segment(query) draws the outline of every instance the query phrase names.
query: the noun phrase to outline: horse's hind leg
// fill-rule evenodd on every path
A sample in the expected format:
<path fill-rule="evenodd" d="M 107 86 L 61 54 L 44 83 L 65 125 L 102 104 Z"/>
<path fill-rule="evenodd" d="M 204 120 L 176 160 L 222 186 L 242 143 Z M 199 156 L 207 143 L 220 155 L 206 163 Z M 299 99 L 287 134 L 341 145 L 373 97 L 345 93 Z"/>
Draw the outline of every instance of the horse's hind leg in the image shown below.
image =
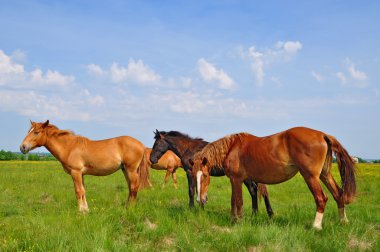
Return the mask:
<path fill-rule="evenodd" d="M 78 207 L 80 212 L 85 213 L 89 212 L 89 210 L 86 199 L 85 192 L 83 177 L 83 176 L 82 172 L 74 170 L 72 170 L 71 173 L 75 189 L 76 197 L 77 197 Z"/>
<path fill-rule="evenodd" d="M 342 196 L 343 192 L 341 188 L 338 185 L 332 176 L 330 172 L 322 171 L 320 178 L 326 186 L 332 195 L 337 204 L 340 221 L 343 223 L 348 223 L 348 219 L 347 219 L 345 211 L 343 198 Z"/>
<path fill-rule="evenodd" d="M 328 198 L 326 194 L 324 192 L 320 183 L 320 181 L 318 177 L 310 175 L 306 175 L 301 173 L 314 197 L 317 208 L 315 220 L 314 219 L 313 227 L 318 230 L 322 230 L 322 222 L 324 211 Z"/>
<path fill-rule="evenodd" d="M 244 179 L 244 184 L 247 188 L 250 194 L 252 201 L 252 210 L 254 214 L 257 214 L 258 210 L 257 190 L 257 186 L 256 185 L 252 180 L 246 179 L 245 181 Z"/>
<path fill-rule="evenodd" d="M 178 188 L 177 179 L 176 173 L 176 169 L 174 169 L 174 171 L 172 173 L 172 178 L 174 183 L 174 187 L 177 189 Z"/>
<path fill-rule="evenodd" d="M 262 183 L 258 184 L 257 185 L 258 190 L 264 199 L 265 204 L 268 216 L 271 218 L 273 215 L 273 211 L 271 207 L 270 201 L 269 200 L 269 196 L 267 188 L 268 187 L 264 184 L 260 184 Z"/>
<path fill-rule="evenodd" d="M 166 172 L 163 185 L 162 187 L 165 187 L 167 184 L 169 180 L 171 172 L 168 168 L 166 171 Z"/>

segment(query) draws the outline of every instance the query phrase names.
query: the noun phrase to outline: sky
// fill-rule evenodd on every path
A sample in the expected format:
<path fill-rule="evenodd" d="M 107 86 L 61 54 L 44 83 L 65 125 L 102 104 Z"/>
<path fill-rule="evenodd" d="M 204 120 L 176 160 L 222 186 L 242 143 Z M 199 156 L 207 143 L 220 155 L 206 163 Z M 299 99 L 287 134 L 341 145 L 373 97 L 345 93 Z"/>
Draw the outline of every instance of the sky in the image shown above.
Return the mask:
<path fill-rule="evenodd" d="M 126 135 L 134 137 L 150 148 L 153 144 L 154 130 L 176 130 L 211 142 L 231 133 L 246 132 L 259 136 L 266 136 L 297 126 L 310 127 L 335 136 L 353 156 L 380 159 L 380 14 L 380 1 L 271 1 L 208 0 L 198 1 L 125 1 L 14 0 L 0 2 L 0 149 L 17 151 L 30 126 L 30 120 L 40 122 L 48 120 L 61 129 L 68 129 L 94 140 Z M 35 151 L 45 152 L 44 147 Z"/>

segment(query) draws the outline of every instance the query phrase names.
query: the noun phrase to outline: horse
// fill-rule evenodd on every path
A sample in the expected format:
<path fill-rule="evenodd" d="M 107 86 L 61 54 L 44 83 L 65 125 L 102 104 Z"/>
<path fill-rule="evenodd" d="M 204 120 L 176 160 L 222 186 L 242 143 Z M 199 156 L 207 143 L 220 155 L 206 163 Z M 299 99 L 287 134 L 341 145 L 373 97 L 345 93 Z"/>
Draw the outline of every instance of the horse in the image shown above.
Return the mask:
<path fill-rule="evenodd" d="M 177 183 L 176 170 L 180 167 L 182 167 L 182 164 L 180 158 L 173 152 L 169 150 L 163 154 L 161 158 L 156 162 L 158 163 L 151 163 L 150 161 L 150 157 L 152 150 L 151 148 L 146 148 L 145 151 L 145 158 L 146 156 L 148 166 L 156 170 L 166 170 L 166 173 L 163 186 L 167 184 L 171 173 L 174 182 L 174 186 L 176 189 L 178 188 Z"/>
<path fill-rule="evenodd" d="M 89 212 L 88 206 L 85 193 L 84 180 L 84 175 L 89 175 L 102 176 L 109 175 L 121 168 L 128 184 L 129 191 L 128 202 L 135 203 L 138 190 L 148 186 L 148 169 L 146 165 L 145 150 L 145 146 L 139 141 L 129 136 L 124 136 L 103 140 L 94 141 L 82 136 L 76 135 L 71 131 L 59 129 L 47 121 L 43 123 L 31 122 L 31 126 L 20 147 L 21 152 L 25 154 L 38 147 L 44 146 L 55 157 L 60 161 L 65 172 L 71 175 L 74 185 L 79 211 L 83 213 Z"/>
<path fill-rule="evenodd" d="M 188 185 L 189 205 L 191 209 L 194 205 L 195 183 L 196 180 L 192 177 L 190 160 L 194 154 L 202 150 L 201 149 L 209 143 L 200 138 L 192 138 L 185 134 L 175 131 L 165 132 L 156 130 L 154 138 L 155 140 L 150 157 L 151 163 L 156 163 L 165 152 L 169 150 L 173 151 L 181 160 L 184 169 L 187 175 Z M 273 217 L 273 211 L 270 204 L 267 188 L 264 184 L 257 184 L 251 180 L 247 179 L 244 183 L 250 194 L 252 201 L 252 207 L 253 213 L 257 213 L 258 209 L 257 196 L 257 191 L 264 199 L 268 216 Z M 219 166 L 213 166 L 210 172 L 210 176 L 224 176 L 225 174 L 224 169 Z M 199 190 L 198 195 L 199 197 Z"/>
<path fill-rule="evenodd" d="M 231 206 L 231 213 L 233 221 L 242 217 L 242 180 L 251 179 L 259 183 L 272 184 L 278 184 L 290 179 L 300 172 L 313 195 L 316 205 L 316 215 L 312 227 L 321 231 L 324 211 L 328 198 L 321 186 L 320 179 L 324 183 L 332 195 L 337 204 L 339 217 L 342 223 L 348 223 L 345 210 L 345 204 L 349 204 L 354 200 L 356 192 L 355 171 L 355 166 L 347 151 L 338 141 L 335 137 L 316 130 L 303 127 L 296 127 L 270 136 L 259 137 L 246 133 L 240 133 L 227 136 L 206 145 L 201 151 L 197 153 L 191 161 L 193 172 L 193 177 L 197 179 L 197 183 L 199 195 L 199 204 L 204 205 L 207 201 L 207 193 L 210 182 L 211 168 L 215 166 L 223 167 L 226 174 L 230 179 L 232 189 Z M 331 174 L 332 153 L 336 156 L 342 182 L 342 189 L 338 185 Z"/>

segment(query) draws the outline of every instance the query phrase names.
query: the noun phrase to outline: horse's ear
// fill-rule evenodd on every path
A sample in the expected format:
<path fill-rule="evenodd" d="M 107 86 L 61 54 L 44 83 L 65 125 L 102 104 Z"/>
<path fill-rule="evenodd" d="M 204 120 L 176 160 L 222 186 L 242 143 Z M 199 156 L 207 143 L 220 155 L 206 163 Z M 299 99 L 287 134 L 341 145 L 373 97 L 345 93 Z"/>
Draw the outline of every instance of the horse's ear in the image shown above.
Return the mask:
<path fill-rule="evenodd" d="M 47 127 L 49 124 L 49 120 L 48 120 L 44 123 L 43 123 L 42 127 L 43 129 Z"/>
<path fill-rule="evenodd" d="M 190 158 L 189 161 L 190 165 L 193 166 L 194 164 L 193 160 Z"/>
<path fill-rule="evenodd" d="M 158 130 L 156 129 L 155 133 L 154 131 L 155 137 L 155 139 L 159 139 L 160 138 L 160 134 Z"/>
<path fill-rule="evenodd" d="M 206 157 L 204 157 L 202 161 L 202 165 L 206 165 L 207 161 L 208 161 Z"/>
<path fill-rule="evenodd" d="M 35 125 L 34 124 L 34 121 L 33 123 L 31 119 L 30 122 L 31 126 Z"/>

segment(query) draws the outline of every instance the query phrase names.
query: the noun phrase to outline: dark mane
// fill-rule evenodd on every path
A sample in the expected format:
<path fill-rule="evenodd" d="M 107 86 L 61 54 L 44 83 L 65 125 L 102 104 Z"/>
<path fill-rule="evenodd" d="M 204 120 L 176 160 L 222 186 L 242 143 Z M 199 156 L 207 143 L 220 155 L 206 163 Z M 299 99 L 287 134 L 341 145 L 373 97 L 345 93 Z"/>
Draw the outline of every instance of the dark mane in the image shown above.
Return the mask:
<path fill-rule="evenodd" d="M 203 141 L 203 139 L 201 138 L 195 138 L 191 137 L 187 134 L 182 133 L 178 131 L 168 131 L 170 132 L 163 131 L 158 132 L 162 135 L 166 136 L 175 137 L 179 137 L 188 139 L 193 140 L 198 140 Z"/>

